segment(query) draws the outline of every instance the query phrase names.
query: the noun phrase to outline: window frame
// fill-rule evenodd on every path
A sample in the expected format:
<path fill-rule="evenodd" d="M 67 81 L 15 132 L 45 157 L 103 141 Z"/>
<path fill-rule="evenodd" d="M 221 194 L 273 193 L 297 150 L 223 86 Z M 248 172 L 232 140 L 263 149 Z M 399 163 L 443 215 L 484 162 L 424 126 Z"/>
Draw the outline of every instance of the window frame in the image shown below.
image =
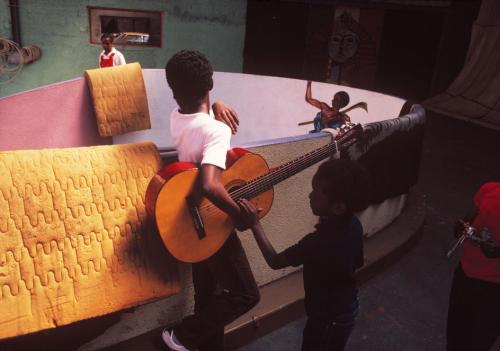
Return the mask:
<path fill-rule="evenodd" d="M 163 48 L 163 11 L 155 10 L 129 9 L 91 6 L 87 6 L 89 26 L 89 43 L 93 45 L 101 45 L 100 38 L 102 34 L 100 16 L 119 17 L 129 17 L 148 18 L 152 22 L 159 20 L 159 44 L 123 43 L 116 43 L 117 46 L 126 47 L 126 46 L 135 47 Z M 130 16 L 131 13 L 135 15 L 137 14 L 137 16 Z M 96 21 L 92 21 L 94 17 Z"/>

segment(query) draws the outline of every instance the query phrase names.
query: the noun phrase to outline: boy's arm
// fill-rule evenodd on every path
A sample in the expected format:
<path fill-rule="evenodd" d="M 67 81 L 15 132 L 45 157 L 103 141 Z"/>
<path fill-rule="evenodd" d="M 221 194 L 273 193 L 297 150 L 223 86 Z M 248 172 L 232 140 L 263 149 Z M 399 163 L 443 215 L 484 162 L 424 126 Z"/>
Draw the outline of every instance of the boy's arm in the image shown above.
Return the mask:
<path fill-rule="evenodd" d="M 237 114 L 234 109 L 227 105 L 221 100 L 217 100 L 212 105 L 212 109 L 214 113 L 215 119 L 224 123 L 230 127 L 232 134 L 236 134 L 238 127 L 239 123 L 239 119 Z"/>
<path fill-rule="evenodd" d="M 120 51 L 116 50 L 116 52 L 114 58 L 114 65 L 117 66 L 121 65 L 125 65 L 126 63 L 124 56 Z"/>
<path fill-rule="evenodd" d="M 286 257 L 283 252 L 277 253 L 268 239 L 259 220 L 257 224 L 251 227 L 254 237 L 268 265 L 273 269 L 278 269 L 286 267 L 290 265 Z"/>
<path fill-rule="evenodd" d="M 203 194 L 206 197 L 215 205 L 230 216 L 238 230 L 243 230 L 249 227 L 243 227 L 240 221 L 240 208 L 236 202 L 232 199 L 222 184 L 221 179 L 222 170 L 217 166 L 210 164 L 203 164 L 201 167 L 201 186 Z"/>
<path fill-rule="evenodd" d="M 255 239 L 268 265 L 273 269 L 278 269 L 286 267 L 290 265 L 284 253 L 277 253 L 267 237 L 258 217 L 258 209 L 246 199 L 238 199 L 238 204 L 241 208 L 241 216 L 245 226 L 249 226 L 253 233 Z"/>
<path fill-rule="evenodd" d="M 322 108 L 322 104 L 320 101 L 313 98 L 312 97 L 311 81 L 308 81 L 307 84 L 306 90 L 305 101 L 314 106 L 320 109 Z"/>

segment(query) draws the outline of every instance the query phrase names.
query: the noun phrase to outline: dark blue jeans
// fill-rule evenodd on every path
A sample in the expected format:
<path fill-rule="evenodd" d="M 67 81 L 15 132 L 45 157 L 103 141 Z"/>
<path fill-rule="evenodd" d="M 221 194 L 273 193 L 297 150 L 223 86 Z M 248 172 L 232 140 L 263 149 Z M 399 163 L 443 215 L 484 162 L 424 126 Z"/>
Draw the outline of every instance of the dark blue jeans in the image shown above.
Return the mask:
<path fill-rule="evenodd" d="M 245 253 L 237 234 L 233 233 L 218 252 L 206 260 L 192 265 L 192 272 L 195 295 L 195 305 L 194 314 L 184 318 L 180 324 L 174 327 L 174 333 L 181 343 L 189 349 L 201 351 L 224 351 L 224 327 L 257 304 L 260 297 L 258 288 Z"/>
<path fill-rule="evenodd" d="M 302 351 L 343 351 L 354 326 L 358 310 L 357 301 L 353 307 L 352 312 L 336 316 L 328 321 L 322 319 L 312 318 L 308 318 L 303 334 Z"/>
<path fill-rule="evenodd" d="M 447 327 L 447 351 L 489 351 L 495 341 L 500 335 L 500 284 L 472 278 L 466 276 L 460 264 L 455 271 L 450 294 Z"/>

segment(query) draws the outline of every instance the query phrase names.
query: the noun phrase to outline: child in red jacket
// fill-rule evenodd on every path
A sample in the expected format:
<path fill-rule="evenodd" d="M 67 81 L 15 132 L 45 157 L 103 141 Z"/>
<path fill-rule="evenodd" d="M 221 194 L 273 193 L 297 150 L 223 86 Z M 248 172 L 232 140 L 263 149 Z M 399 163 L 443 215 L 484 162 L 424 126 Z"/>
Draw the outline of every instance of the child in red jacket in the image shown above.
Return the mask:
<path fill-rule="evenodd" d="M 99 64 L 101 68 L 105 67 L 109 67 L 121 65 L 125 65 L 126 63 L 125 59 L 122 53 L 113 47 L 113 43 L 114 39 L 111 34 L 102 34 L 101 41 L 103 49 L 99 56 Z"/>

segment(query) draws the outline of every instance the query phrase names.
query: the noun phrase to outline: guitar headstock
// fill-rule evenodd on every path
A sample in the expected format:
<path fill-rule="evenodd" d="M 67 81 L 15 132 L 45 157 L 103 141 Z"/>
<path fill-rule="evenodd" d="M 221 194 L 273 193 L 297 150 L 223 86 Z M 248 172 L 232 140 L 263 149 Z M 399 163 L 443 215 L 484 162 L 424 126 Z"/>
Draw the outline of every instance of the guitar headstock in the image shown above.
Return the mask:
<path fill-rule="evenodd" d="M 338 130 L 338 132 L 335 138 L 336 141 L 341 142 L 345 142 L 352 139 L 355 141 L 362 136 L 363 130 L 363 126 L 359 123 L 354 123 L 348 122 L 341 126 Z"/>

